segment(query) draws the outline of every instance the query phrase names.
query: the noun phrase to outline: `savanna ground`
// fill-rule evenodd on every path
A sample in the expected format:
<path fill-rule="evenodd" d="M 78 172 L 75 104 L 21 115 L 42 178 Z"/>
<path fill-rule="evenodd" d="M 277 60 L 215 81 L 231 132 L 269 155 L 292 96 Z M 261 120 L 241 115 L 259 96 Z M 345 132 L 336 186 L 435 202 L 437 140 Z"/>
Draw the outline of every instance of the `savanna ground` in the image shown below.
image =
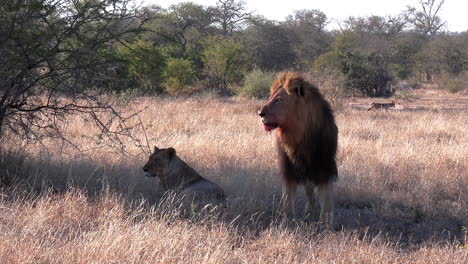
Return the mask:
<path fill-rule="evenodd" d="M 336 227 L 334 231 L 325 230 L 315 225 L 313 220 L 290 222 L 284 221 L 279 210 L 281 188 L 276 166 L 274 135 L 265 133 L 255 112 L 264 101 L 232 98 L 223 99 L 204 97 L 190 99 L 138 98 L 118 106 L 131 110 L 145 110 L 138 115 L 144 127 L 134 130 L 134 135 L 160 147 L 175 147 L 179 155 L 205 177 L 216 182 L 227 191 L 229 198 L 226 207 L 194 212 L 189 216 L 180 215 L 169 199 L 160 202 L 156 181 L 145 179 L 141 170 L 150 150 L 135 147 L 133 141 L 123 142 L 129 153 L 124 154 L 114 148 L 80 117 L 72 118 L 64 126 L 67 136 L 84 151 L 80 151 L 55 139 L 44 140 L 41 145 L 8 138 L 7 149 L 2 155 L 2 166 L 8 168 L 9 175 L 17 175 L 23 180 L 0 193 L 0 258 L 2 263 L 468 263 L 467 235 L 468 213 L 468 96 L 454 95 L 432 90 L 418 90 L 411 96 L 397 101 L 397 109 L 388 111 L 365 111 L 370 99 L 347 99 L 337 107 L 336 118 L 340 132 L 338 160 L 340 177 L 336 192 Z M 298 207 L 303 207 L 305 198 L 298 200 Z"/>

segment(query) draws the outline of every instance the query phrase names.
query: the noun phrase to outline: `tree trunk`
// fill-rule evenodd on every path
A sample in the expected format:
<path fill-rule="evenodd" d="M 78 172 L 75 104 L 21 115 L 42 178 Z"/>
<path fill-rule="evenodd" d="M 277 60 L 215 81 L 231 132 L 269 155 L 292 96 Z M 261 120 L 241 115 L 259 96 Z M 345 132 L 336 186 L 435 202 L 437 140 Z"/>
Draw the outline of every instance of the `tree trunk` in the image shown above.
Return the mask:
<path fill-rule="evenodd" d="M 426 71 L 426 80 L 428 81 L 432 81 L 432 76 L 430 72 L 428 71 Z"/>

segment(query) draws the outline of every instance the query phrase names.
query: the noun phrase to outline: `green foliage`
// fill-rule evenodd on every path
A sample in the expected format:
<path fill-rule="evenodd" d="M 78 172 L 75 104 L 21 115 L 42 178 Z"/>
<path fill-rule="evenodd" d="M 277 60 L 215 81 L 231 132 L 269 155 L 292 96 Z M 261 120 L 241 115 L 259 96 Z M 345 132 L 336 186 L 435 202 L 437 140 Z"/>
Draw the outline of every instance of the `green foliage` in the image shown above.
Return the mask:
<path fill-rule="evenodd" d="M 166 89 L 169 93 L 174 94 L 182 91 L 184 87 L 192 82 L 194 78 L 194 73 L 192 69 L 192 63 L 190 60 L 184 59 L 171 58 L 167 60 L 167 65 L 164 71 L 164 76 Z"/>
<path fill-rule="evenodd" d="M 468 50 L 468 42 L 460 36 L 459 37 L 448 34 L 442 34 L 436 39 L 425 43 L 425 45 L 418 51 L 414 57 L 415 66 L 417 73 L 424 76 L 427 81 L 436 81 L 435 76 L 446 73 L 454 76 L 462 74 L 466 69 L 468 58 L 468 53 L 465 51 Z"/>
<path fill-rule="evenodd" d="M 390 87 L 393 79 L 391 75 L 385 67 L 381 63 L 382 58 L 378 55 L 371 55 L 359 53 L 349 53 L 348 55 L 342 58 L 342 72 L 345 76 L 344 87 L 353 94 L 358 94 L 366 96 L 384 96 L 392 93 Z"/>
<path fill-rule="evenodd" d="M 226 91 L 229 85 L 235 84 L 241 80 L 248 67 L 248 61 L 245 47 L 238 42 L 232 39 L 220 36 L 214 36 L 206 39 L 205 44 L 205 49 L 203 53 L 204 71 L 211 87 L 218 89 L 221 91 Z"/>
<path fill-rule="evenodd" d="M 286 35 L 288 36 L 290 44 L 296 54 L 296 59 L 295 63 L 297 68 L 307 71 L 313 68 L 313 64 L 315 59 L 322 54 L 329 51 L 333 40 L 331 35 L 324 30 L 326 25 L 328 22 L 327 16 L 322 11 L 314 9 L 310 10 L 303 9 L 294 11 L 293 14 L 287 17 L 284 26 L 287 31 Z"/>
<path fill-rule="evenodd" d="M 367 96 L 380 96 L 387 95 L 391 93 L 390 87 L 393 79 L 385 63 L 385 58 L 382 54 L 369 53 L 364 50 L 360 50 L 357 44 L 357 36 L 350 32 L 346 32 L 338 37 L 334 44 L 333 51 L 324 54 L 317 59 L 314 65 L 315 72 L 324 72 L 338 74 L 343 76 L 343 81 L 341 85 L 345 93 L 350 94 L 355 94 Z"/>
<path fill-rule="evenodd" d="M 153 9 L 146 10 L 148 12 L 155 13 L 154 18 L 147 27 L 149 30 L 143 34 L 142 38 L 153 43 L 158 46 L 161 47 L 165 56 L 177 58 L 189 58 L 194 64 L 196 70 L 201 71 L 198 66 L 201 65 L 200 58 L 202 52 L 201 45 L 202 40 L 213 31 L 213 15 L 209 8 L 189 2 L 171 5 L 167 10 L 153 6 Z"/>
<path fill-rule="evenodd" d="M 447 73 L 441 74 L 438 79 L 437 83 L 439 88 L 441 89 L 445 89 L 452 93 L 462 92 L 463 91 L 468 90 L 468 72 L 463 73 L 465 74 L 458 75 L 454 75 Z"/>
<path fill-rule="evenodd" d="M 468 88 L 466 80 L 462 77 L 454 77 L 447 82 L 447 87 L 446 87 L 451 93 L 455 93 L 466 90 Z"/>
<path fill-rule="evenodd" d="M 159 48 L 144 40 L 139 39 L 131 43 L 119 47 L 119 51 L 121 55 L 128 63 L 128 70 L 129 74 L 133 79 L 137 80 L 145 91 L 156 92 L 162 92 L 161 88 L 163 80 L 163 71 L 165 67 L 166 61 Z"/>
<path fill-rule="evenodd" d="M 392 52 L 391 63 L 389 66 L 391 72 L 399 79 L 403 80 L 409 78 L 413 74 L 415 66 L 415 56 L 419 48 L 419 44 L 417 40 L 407 39 L 402 39 L 397 41 L 391 51 Z"/>
<path fill-rule="evenodd" d="M 340 63 L 338 54 L 334 51 L 332 51 L 324 54 L 320 56 L 316 59 L 314 63 L 313 70 L 315 72 L 330 72 L 337 71 L 340 67 Z"/>
<path fill-rule="evenodd" d="M 266 71 L 262 71 L 261 69 L 255 68 L 245 76 L 244 83 L 243 87 L 237 91 L 239 95 L 245 97 L 264 98 L 268 98 L 270 90 L 270 88 L 276 77 L 274 72 Z"/>
<path fill-rule="evenodd" d="M 58 119 L 65 118 L 69 113 L 90 114 L 97 120 L 96 112 L 102 113 L 112 107 L 95 93 L 108 92 L 115 87 L 125 87 L 128 83 L 125 72 L 125 66 L 116 52 L 114 44 L 121 42 L 128 36 L 139 32 L 139 28 L 143 22 L 134 8 L 130 7 L 129 0 L 115 0 L 111 1 L 99 0 L 88 1 L 64 0 L 2 0 L 0 6 L 0 98 L 0 138 L 4 128 L 29 139 L 41 139 L 42 136 L 60 132 Z M 102 130 L 108 129 L 104 124 L 97 122 Z"/>
<path fill-rule="evenodd" d="M 243 32 L 241 40 L 248 50 L 254 64 L 258 67 L 265 70 L 273 70 L 273 71 L 291 68 L 293 67 L 296 60 L 296 53 L 293 44 L 290 39 L 290 32 L 286 28 L 271 21 L 260 18 L 256 19 L 252 19 L 248 28 Z"/>

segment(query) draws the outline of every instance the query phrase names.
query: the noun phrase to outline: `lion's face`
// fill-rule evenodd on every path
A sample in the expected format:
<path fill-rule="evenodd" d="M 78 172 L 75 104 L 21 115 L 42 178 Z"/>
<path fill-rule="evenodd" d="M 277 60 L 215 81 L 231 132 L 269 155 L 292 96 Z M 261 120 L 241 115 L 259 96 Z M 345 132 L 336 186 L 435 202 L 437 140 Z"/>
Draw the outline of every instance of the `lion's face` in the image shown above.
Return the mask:
<path fill-rule="evenodd" d="M 291 95 L 288 95 L 284 89 L 280 89 L 277 93 L 270 97 L 269 101 L 260 109 L 258 113 L 262 119 L 263 126 L 266 131 L 270 131 L 283 126 L 287 121 L 289 113 L 289 109 L 291 109 L 291 105 L 292 101 Z"/>
<path fill-rule="evenodd" d="M 267 132 L 277 128 L 284 129 L 295 119 L 299 113 L 297 110 L 301 104 L 301 100 L 303 100 L 304 92 L 302 88 L 302 80 L 288 79 L 279 79 L 273 84 L 272 93 L 268 101 L 258 112 L 262 120 L 264 128 Z"/>
<path fill-rule="evenodd" d="M 169 168 L 170 164 L 173 159 L 175 155 L 175 149 L 171 148 L 163 149 L 159 149 L 155 146 L 154 152 L 150 156 L 148 161 L 143 167 L 143 171 L 145 172 L 145 176 L 150 177 L 162 177 L 165 171 Z"/>

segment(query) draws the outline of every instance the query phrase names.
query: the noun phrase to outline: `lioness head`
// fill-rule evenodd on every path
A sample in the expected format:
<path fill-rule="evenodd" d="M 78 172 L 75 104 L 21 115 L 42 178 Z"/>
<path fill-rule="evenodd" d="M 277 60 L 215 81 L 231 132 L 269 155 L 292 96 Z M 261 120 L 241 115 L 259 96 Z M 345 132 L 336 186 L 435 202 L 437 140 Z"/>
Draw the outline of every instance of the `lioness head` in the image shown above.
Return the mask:
<path fill-rule="evenodd" d="M 150 177 L 160 177 L 164 176 L 164 172 L 169 168 L 171 162 L 175 156 L 176 152 L 174 148 L 160 149 L 155 146 L 154 148 L 154 152 L 150 155 L 149 159 L 145 165 L 144 164 L 143 169 L 145 176 Z"/>
<path fill-rule="evenodd" d="M 310 92 L 305 85 L 305 82 L 303 78 L 299 73 L 293 72 L 287 72 L 279 75 L 278 79 L 272 85 L 268 102 L 258 111 L 258 115 L 262 118 L 263 126 L 266 131 L 270 131 L 277 128 L 286 129 L 289 125 L 294 123 L 304 117 L 305 113 L 303 110 L 306 98 Z"/>

